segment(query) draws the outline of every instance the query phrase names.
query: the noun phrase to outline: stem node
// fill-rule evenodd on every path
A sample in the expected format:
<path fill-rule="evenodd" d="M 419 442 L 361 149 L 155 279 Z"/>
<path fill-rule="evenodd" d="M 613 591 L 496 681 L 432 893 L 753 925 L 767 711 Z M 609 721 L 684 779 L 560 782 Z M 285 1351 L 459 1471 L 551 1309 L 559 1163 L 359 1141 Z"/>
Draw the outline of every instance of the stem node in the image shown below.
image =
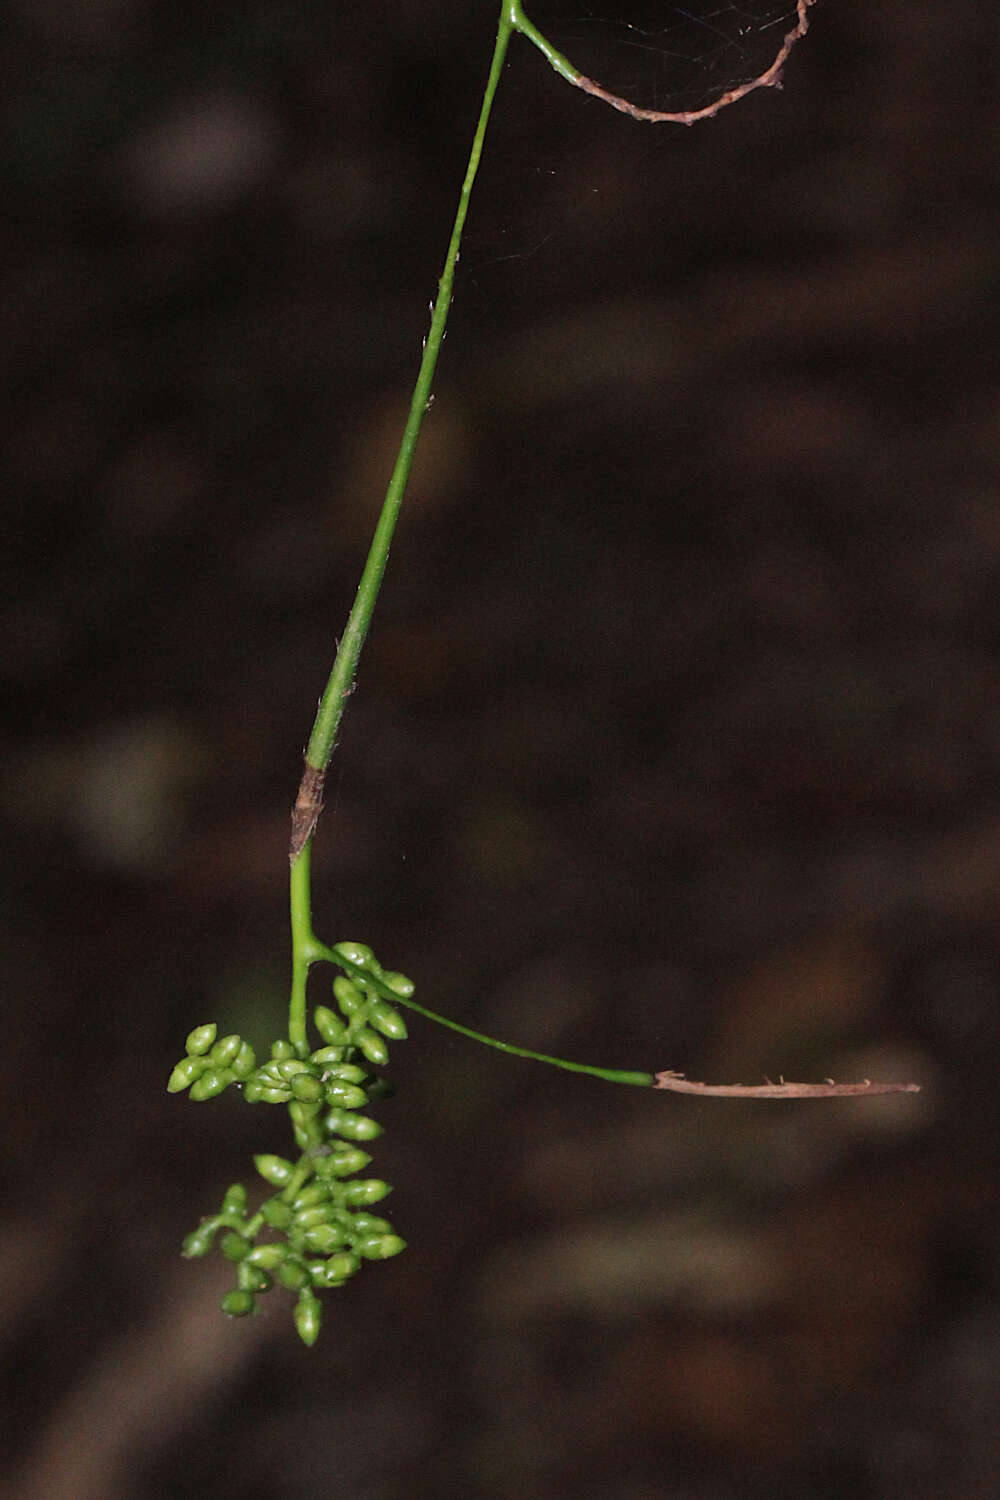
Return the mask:
<path fill-rule="evenodd" d="M 311 765 L 307 759 L 292 813 L 289 858 L 293 866 L 316 828 L 323 806 L 323 792 L 326 772 Z"/>

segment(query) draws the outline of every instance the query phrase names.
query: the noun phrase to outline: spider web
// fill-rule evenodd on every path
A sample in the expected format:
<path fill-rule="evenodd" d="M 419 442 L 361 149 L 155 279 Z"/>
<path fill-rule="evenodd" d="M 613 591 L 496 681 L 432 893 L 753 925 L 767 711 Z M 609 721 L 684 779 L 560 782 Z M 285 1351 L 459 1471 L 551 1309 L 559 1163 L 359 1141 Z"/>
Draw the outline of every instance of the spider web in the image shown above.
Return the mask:
<path fill-rule="evenodd" d="M 666 4 L 661 0 L 598 0 L 597 4 L 580 6 L 579 0 L 547 0 L 533 19 L 576 68 L 598 80 L 607 89 L 642 107 L 673 111 L 700 110 L 724 94 L 760 75 L 773 61 L 785 35 L 796 24 L 795 0 L 682 0 L 682 4 Z"/>
<path fill-rule="evenodd" d="M 676 113 L 708 110 L 773 68 L 787 38 L 802 20 L 798 0 L 595 0 L 527 0 L 528 16 L 578 71 L 639 108 Z M 517 204 L 512 223 L 490 229 L 478 218 L 467 236 L 459 280 L 472 283 L 484 306 L 498 293 L 483 290 L 491 266 L 532 261 L 551 242 L 560 242 L 601 191 L 589 178 L 574 177 L 574 147 L 561 138 L 552 154 L 538 137 L 536 111 L 509 110 L 492 127 L 495 138 L 505 131 L 509 150 L 495 149 L 483 172 L 498 203 L 508 197 Z M 652 160 L 677 137 L 668 127 L 627 131 L 632 169 L 642 171 L 641 162 Z M 584 173 L 591 171 L 595 157 L 585 129 L 575 148 Z M 605 110 L 590 111 L 590 130 L 605 140 L 609 132 Z M 525 280 L 536 287 L 543 273 L 536 264 Z M 530 70 L 523 70 L 519 87 L 527 90 Z"/>

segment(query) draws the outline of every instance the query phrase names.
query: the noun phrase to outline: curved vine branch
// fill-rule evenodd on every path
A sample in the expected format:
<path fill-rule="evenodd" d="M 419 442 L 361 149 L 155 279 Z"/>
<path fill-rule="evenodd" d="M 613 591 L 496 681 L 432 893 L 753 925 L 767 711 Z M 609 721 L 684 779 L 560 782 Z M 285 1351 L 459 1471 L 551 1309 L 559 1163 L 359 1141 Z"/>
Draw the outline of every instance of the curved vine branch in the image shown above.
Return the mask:
<path fill-rule="evenodd" d="M 808 31 L 808 10 L 815 0 L 796 0 L 797 23 L 784 37 L 775 59 L 766 70 L 754 78 L 727 91 L 712 103 L 699 109 L 687 111 L 663 111 L 641 107 L 609 91 L 596 81 L 581 73 L 547 41 L 528 20 L 521 9 L 519 0 L 510 0 L 510 12 L 514 26 L 540 49 L 557 72 L 570 83 L 638 121 L 661 123 L 676 123 L 690 126 L 703 119 L 714 117 L 724 108 L 757 89 L 765 87 L 780 87 L 783 67 L 794 45 Z"/>

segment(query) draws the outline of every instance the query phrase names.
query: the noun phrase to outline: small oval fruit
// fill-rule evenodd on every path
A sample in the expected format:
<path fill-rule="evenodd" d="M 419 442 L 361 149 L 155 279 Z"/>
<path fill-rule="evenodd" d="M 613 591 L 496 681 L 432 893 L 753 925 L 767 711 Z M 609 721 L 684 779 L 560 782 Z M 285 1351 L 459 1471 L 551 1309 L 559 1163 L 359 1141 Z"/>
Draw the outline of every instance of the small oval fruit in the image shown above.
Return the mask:
<path fill-rule="evenodd" d="M 199 1056 L 208 1052 L 215 1040 L 217 1033 L 217 1027 L 215 1023 L 206 1023 L 196 1027 L 189 1033 L 185 1043 L 186 1051 L 190 1054 Z"/>
<path fill-rule="evenodd" d="M 236 1289 L 226 1293 L 221 1300 L 222 1311 L 229 1317 L 243 1317 L 252 1313 L 254 1309 L 254 1295 L 247 1289 Z"/>
<path fill-rule="evenodd" d="M 254 1162 L 257 1172 L 271 1185 L 280 1188 L 286 1186 L 291 1177 L 293 1170 L 293 1164 L 288 1160 L 277 1155 L 269 1154 L 259 1154 L 254 1156 Z"/>

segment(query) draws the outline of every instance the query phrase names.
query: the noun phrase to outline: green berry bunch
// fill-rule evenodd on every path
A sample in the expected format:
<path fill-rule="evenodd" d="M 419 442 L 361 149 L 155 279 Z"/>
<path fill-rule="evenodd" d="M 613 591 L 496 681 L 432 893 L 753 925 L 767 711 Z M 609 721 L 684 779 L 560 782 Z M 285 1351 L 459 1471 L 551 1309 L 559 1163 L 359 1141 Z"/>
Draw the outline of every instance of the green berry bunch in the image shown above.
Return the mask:
<path fill-rule="evenodd" d="M 218 1213 L 206 1218 L 184 1241 L 182 1254 L 189 1259 L 206 1256 L 215 1245 L 236 1268 L 236 1286 L 222 1297 L 222 1311 L 235 1318 L 253 1313 L 257 1297 L 277 1284 L 297 1294 L 294 1321 L 302 1342 L 312 1346 L 321 1330 L 320 1290 L 342 1286 L 368 1260 L 385 1260 L 406 1247 L 389 1222 L 368 1211 L 392 1190 L 381 1178 L 356 1178 L 372 1160 L 362 1145 L 381 1135 L 381 1124 L 358 1111 L 389 1088 L 371 1069 L 388 1061 L 387 1041 L 406 1039 L 405 1020 L 385 995 L 406 999 L 413 993 L 413 983 L 403 975 L 385 972 L 365 945 L 343 942 L 329 952 L 344 972 L 335 978 L 332 991 L 340 1013 L 320 1004 L 312 1016 L 323 1045 L 309 1053 L 284 1038 L 273 1042 L 270 1059 L 259 1066 L 252 1046 L 235 1034 L 218 1039 L 214 1023 L 197 1026 L 187 1037 L 186 1054 L 171 1073 L 168 1090 L 206 1101 L 232 1085 L 240 1089 L 246 1102 L 286 1104 L 300 1156 L 294 1161 L 270 1153 L 254 1156 L 257 1173 L 274 1191 L 250 1214 L 246 1187 L 238 1183 L 228 1187 Z"/>

